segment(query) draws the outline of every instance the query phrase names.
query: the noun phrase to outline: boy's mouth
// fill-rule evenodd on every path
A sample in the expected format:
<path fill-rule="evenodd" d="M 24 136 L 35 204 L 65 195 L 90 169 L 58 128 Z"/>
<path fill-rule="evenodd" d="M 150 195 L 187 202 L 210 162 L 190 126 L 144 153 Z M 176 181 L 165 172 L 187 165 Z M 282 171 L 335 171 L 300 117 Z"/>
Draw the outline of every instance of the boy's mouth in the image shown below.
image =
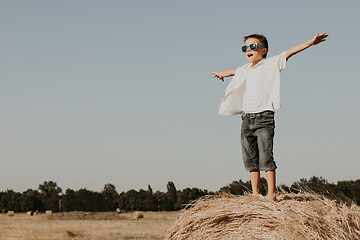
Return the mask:
<path fill-rule="evenodd" d="M 250 57 L 254 55 L 252 53 L 248 53 L 247 56 Z"/>

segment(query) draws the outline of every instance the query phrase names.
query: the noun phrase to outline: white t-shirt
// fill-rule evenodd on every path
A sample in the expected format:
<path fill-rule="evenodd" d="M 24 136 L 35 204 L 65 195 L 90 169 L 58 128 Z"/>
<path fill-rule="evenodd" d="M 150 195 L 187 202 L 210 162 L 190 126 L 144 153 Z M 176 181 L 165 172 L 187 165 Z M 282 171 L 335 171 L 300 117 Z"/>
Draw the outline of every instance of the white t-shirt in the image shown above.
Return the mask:
<path fill-rule="evenodd" d="M 275 111 L 280 108 L 280 73 L 286 66 L 286 50 L 280 54 L 270 58 L 263 59 L 251 69 L 252 63 L 249 63 L 237 68 L 234 76 L 226 89 L 225 96 L 222 100 L 220 105 L 219 114 L 226 115 L 233 115 L 240 114 L 243 112 L 260 112 L 266 110 L 271 110 Z"/>
<path fill-rule="evenodd" d="M 243 99 L 243 112 L 248 113 L 256 113 L 268 110 L 275 111 L 269 94 L 265 88 L 265 83 L 263 82 L 267 79 L 262 76 L 265 71 L 263 70 L 264 64 L 258 64 L 253 67 L 255 68 L 250 68 L 247 73 L 245 77 L 245 91 Z"/>

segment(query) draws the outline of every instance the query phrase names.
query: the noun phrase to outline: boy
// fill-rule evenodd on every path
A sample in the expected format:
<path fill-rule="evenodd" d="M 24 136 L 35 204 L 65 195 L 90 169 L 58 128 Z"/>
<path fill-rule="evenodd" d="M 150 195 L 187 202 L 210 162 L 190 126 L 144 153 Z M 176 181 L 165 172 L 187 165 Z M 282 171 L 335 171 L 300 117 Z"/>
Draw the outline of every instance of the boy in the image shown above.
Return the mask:
<path fill-rule="evenodd" d="M 264 35 L 254 34 L 244 37 L 244 45 L 242 49 L 249 63 L 244 66 L 222 72 L 211 72 L 223 82 L 225 77 L 234 76 L 226 90 L 225 96 L 221 103 L 219 113 L 225 115 L 231 115 L 242 114 L 241 139 L 243 159 L 246 170 L 250 172 L 250 176 L 253 194 L 259 194 L 260 171 L 265 171 L 268 188 L 267 198 L 276 202 L 276 176 L 275 169 L 277 168 L 273 156 L 273 141 L 275 124 L 274 117 L 275 111 L 280 108 L 280 71 L 286 67 L 287 60 L 294 55 L 312 46 L 325 41 L 328 35 L 325 32 L 321 34 L 317 34 L 310 40 L 283 52 L 279 55 L 266 59 L 268 51 L 268 42 Z"/>

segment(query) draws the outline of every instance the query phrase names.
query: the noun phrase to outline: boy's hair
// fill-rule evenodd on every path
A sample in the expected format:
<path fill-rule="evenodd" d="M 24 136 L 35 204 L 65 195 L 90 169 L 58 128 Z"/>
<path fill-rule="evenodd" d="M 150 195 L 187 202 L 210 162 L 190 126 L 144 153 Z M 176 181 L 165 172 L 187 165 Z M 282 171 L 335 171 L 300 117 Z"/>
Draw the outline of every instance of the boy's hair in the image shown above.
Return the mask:
<path fill-rule="evenodd" d="M 266 58 L 269 48 L 268 47 L 268 42 L 265 36 L 260 34 L 252 34 L 244 37 L 244 43 L 247 39 L 252 38 L 254 38 L 259 40 L 262 46 L 263 45 L 266 49 L 267 47 L 267 51 L 263 56 L 263 58 Z"/>

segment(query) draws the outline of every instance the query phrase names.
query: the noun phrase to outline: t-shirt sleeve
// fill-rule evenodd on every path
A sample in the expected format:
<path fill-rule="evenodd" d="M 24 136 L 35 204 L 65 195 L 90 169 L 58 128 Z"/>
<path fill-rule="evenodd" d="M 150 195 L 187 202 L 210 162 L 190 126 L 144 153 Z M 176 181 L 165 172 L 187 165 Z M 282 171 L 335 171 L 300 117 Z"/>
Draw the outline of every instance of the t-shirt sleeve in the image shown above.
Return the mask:
<path fill-rule="evenodd" d="M 276 56 L 274 56 L 272 60 L 275 65 L 279 70 L 280 71 L 284 69 L 284 67 L 285 69 L 287 65 L 286 56 L 286 51 L 285 51 L 280 54 Z"/>
<path fill-rule="evenodd" d="M 235 69 L 235 75 L 236 75 L 240 74 L 243 69 L 245 66 L 246 65 L 238 67 Z"/>
<path fill-rule="evenodd" d="M 252 63 L 247 63 L 249 64 L 246 64 L 242 66 L 236 68 L 235 72 L 235 76 L 241 74 L 241 73 L 244 69 L 249 68 L 249 67 L 251 64 Z"/>

